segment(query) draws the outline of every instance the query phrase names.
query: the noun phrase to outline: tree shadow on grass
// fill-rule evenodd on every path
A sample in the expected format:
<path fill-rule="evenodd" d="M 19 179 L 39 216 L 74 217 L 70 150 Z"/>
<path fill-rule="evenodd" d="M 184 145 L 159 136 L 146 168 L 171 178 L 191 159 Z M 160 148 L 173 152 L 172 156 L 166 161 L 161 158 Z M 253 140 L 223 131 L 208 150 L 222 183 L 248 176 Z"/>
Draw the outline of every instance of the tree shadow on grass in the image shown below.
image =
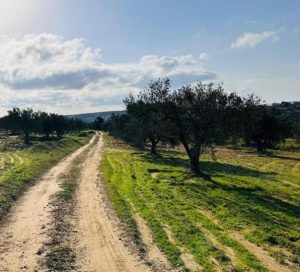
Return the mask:
<path fill-rule="evenodd" d="M 48 138 L 44 136 L 39 136 L 31 135 L 30 138 L 30 142 L 43 142 L 58 141 L 62 139 L 60 138 L 55 136 L 51 136 Z"/>
<path fill-rule="evenodd" d="M 277 150 L 268 149 L 270 150 L 260 152 L 256 150 L 256 149 L 252 147 L 242 146 L 227 146 L 228 149 L 236 150 L 248 155 L 260 157 L 266 157 L 278 159 L 289 160 L 300 161 L 300 158 L 296 157 L 290 157 L 292 156 L 274 154 L 274 150 L 275 151 Z"/>
<path fill-rule="evenodd" d="M 243 148 L 232 148 L 232 149 L 241 151 L 246 154 L 259 157 L 263 157 L 279 159 L 288 160 L 300 161 L 300 158 L 288 156 L 287 155 L 283 155 L 273 154 L 275 153 L 271 150 L 264 151 L 260 152 L 256 150 L 247 149 Z"/>
<path fill-rule="evenodd" d="M 263 172 L 256 170 L 234 165 L 217 162 L 205 161 L 200 162 L 202 170 L 211 175 L 211 181 L 205 183 L 201 182 L 188 182 L 184 182 L 190 178 L 187 174 L 185 178 L 176 178 L 169 176 L 170 180 L 164 179 L 163 182 L 168 182 L 172 186 L 179 186 L 192 191 L 202 197 L 207 194 L 207 190 L 219 190 L 224 191 L 224 196 L 226 200 L 223 204 L 234 205 L 238 206 L 244 213 L 244 217 L 250 218 L 256 222 L 262 222 L 267 221 L 271 224 L 278 224 L 284 227 L 288 227 L 287 223 L 283 221 L 277 222 L 272 213 L 280 212 L 290 216 L 300 218 L 300 208 L 296 205 L 280 199 L 273 195 L 263 188 L 258 186 L 252 187 L 244 187 L 233 184 L 224 184 L 215 180 L 214 177 L 219 176 L 231 176 L 234 184 L 234 176 L 257 177 L 264 179 L 276 174 L 276 172 Z M 143 159 L 153 164 L 157 164 L 157 168 L 150 168 L 147 170 L 151 173 L 156 172 L 170 173 L 180 171 L 177 169 L 167 169 L 171 166 L 179 167 L 179 166 L 187 168 L 189 165 L 188 160 L 182 158 L 162 157 L 163 156 L 158 157 L 149 155 L 143 155 Z M 258 206 L 262 207 L 262 210 L 257 209 Z M 219 199 L 216 199 L 216 203 L 218 203 Z M 210 202 L 211 198 L 206 200 Z"/>
<path fill-rule="evenodd" d="M 246 176 L 266 178 L 276 174 L 275 172 L 262 172 L 258 170 L 248 168 L 240 166 L 223 163 L 210 161 L 200 161 L 200 167 L 203 172 L 212 176 L 223 175 L 235 175 Z M 142 157 L 144 160 L 150 163 L 157 164 L 161 169 L 163 165 L 164 166 L 179 167 L 183 167 L 189 170 L 189 160 L 179 157 L 156 156 L 152 156 L 148 154 L 143 154 Z M 170 172 L 174 171 L 171 168 Z"/>
<path fill-rule="evenodd" d="M 176 157 L 171 157 L 163 155 L 152 155 L 147 153 L 141 155 L 144 160 L 150 163 L 157 164 L 161 166 L 164 165 L 164 166 L 183 167 L 189 167 L 189 163 L 188 160 L 182 158 Z"/>
<path fill-rule="evenodd" d="M 225 175 L 233 175 L 244 176 L 255 177 L 266 178 L 276 174 L 276 172 L 268 171 L 269 172 L 264 171 L 264 172 L 258 170 L 240 166 L 224 163 L 209 161 L 201 161 L 200 163 L 200 167 L 201 167 L 203 171 L 210 175 L 214 176 Z"/>
<path fill-rule="evenodd" d="M 232 217 L 236 216 L 247 219 L 256 224 L 269 225 L 276 225 L 285 228 L 289 228 L 290 224 L 286 220 L 280 219 L 281 215 L 279 213 L 296 218 L 300 218 L 300 210 L 299 206 L 284 201 L 273 196 L 263 188 L 257 187 L 248 188 L 231 185 L 222 184 L 215 181 L 210 182 L 205 184 L 196 182 L 192 183 L 188 182 L 175 182 L 170 181 L 170 185 L 174 187 L 180 187 L 183 189 L 182 193 L 189 195 L 191 191 L 194 196 L 199 194 L 199 199 L 205 200 L 205 206 L 209 206 L 213 209 L 217 209 L 219 206 L 227 208 L 232 211 Z"/>
<path fill-rule="evenodd" d="M 257 154 L 258 157 L 266 157 L 278 159 L 289 160 L 297 161 L 300 162 L 300 158 L 292 157 L 288 156 L 278 155 L 271 153 L 260 153 L 262 154 Z"/>
<path fill-rule="evenodd" d="M 249 203 L 253 202 L 255 204 L 269 209 L 272 211 L 279 211 L 292 216 L 300 218 L 300 206 L 285 201 L 273 196 L 269 192 L 264 189 L 260 187 L 251 188 L 247 188 L 233 185 L 226 185 L 218 183 L 219 182 L 214 181 L 215 184 L 220 187 L 226 192 L 236 194 L 238 198 L 245 200 Z"/>

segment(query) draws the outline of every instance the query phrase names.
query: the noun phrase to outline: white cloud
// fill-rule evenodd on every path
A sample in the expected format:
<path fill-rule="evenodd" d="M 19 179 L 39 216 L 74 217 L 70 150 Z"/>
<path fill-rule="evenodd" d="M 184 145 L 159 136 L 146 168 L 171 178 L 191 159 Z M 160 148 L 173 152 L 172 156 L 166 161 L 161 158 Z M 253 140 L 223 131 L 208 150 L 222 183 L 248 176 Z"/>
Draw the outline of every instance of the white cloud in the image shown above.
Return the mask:
<path fill-rule="evenodd" d="M 202 52 L 199 56 L 199 60 L 203 60 L 202 61 L 206 60 L 210 58 L 208 53 L 203 52 L 203 54 Z"/>
<path fill-rule="evenodd" d="M 278 40 L 279 38 L 276 31 L 265 31 L 261 33 L 254 33 L 248 32 L 243 34 L 239 37 L 237 39 L 234 43 L 231 44 L 231 48 L 235 48 L 252 47 L 252 48 L 263 42 L 267 40 Z"/>
<path fill-rule="evenodd" d="M 206 70 L 201 62 L 209 56 L 203 52 L 198 58 L 191 55 L 173 56 L 164 56 L 146 55 L 136 62 L 126 63 L 107 64 L 102 61 L 100 50 L 87 47 L 83 39 L 77 39 L 67 40 L 60 36 L 49 34 L 42 34 L 38 35 L 28 35 L 17 38 L 0 37 L 0 110 L 7 109 L 13 106 L 31 106 L 66 113 L 70 112 L 100 110 L 106 107 L 122 108 L 122 99 L 131 91 L 136 91 L 147 84 L 149 80 L 168 75 L 175 84 L 184 84 L 193 82 L 197 80 L 211 80 L 215 78 L 215 74 Z"/>

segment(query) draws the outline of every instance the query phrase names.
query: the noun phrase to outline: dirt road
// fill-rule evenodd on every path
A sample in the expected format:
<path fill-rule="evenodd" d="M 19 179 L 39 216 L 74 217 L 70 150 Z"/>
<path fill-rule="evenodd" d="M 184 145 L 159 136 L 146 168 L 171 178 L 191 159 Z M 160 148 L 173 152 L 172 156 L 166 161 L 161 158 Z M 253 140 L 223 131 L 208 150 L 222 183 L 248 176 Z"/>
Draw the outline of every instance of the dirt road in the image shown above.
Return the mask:
<path fill-rule="evenodd" d="M 49 205 L 52 195 L 56 193 L 59 189 L 59 177 L 68 167 L 77 156 L 78 156 L 94 141 L 95 136 L 89 143 L 67 157 L 50 170 L 18 201 L 8 217 L 5 225 L 0 228 L 0 271 L 37 271 L 39 255 L 37 254 L 42 246 L 47 236 L 47 227 L 51 219 L 50 209 Z"/>
<path fill-rule="evenodd" d="M 118 221 L 108 206 L 105 191 L 99 173 L 99 164 L 101 157 L 102 137 L 95 136 L 87 145 L 81 148 L 63 160 L 49 171 L 18 201 L 8 217 L 6 224 L 0 228 L 0 272 L 9 271 L 9 272 L 20 271 L 42 271 L 39 264 L 42 260 L 41 249 L 46 241 L 50 226 L 53 219 L 51 213 L 51 197 L 60 190 L 59 184 L 60 176 L 65 172 L 75 159 L 83 153 L 86 149 L 91 148 L 84 161 L 80 174 L 80 181 L 77 193 L 77 197 L 75 215 L 75 225 L 79 228 L 72 233 L 78 233 L 77 240 L 80 244 L 73 245 L 73 249 L 76 253 L 78 271 L 107 271 L 111 272 L 134 271 L 149 271 L 149 268 L 140 261 L 138 257 L 131 253 L 122 240 L 122 234 L 118 227 Z M 97 141 L 97 144 L 92 145 L 93 141 Z"/>
<path fill-rule="evenodd" d="M 101 157 L 102 137 L 99 142 L 89 154 L 82 167 L 80 183 L 78 188 L 77 197 L 77 203 L 78 207 L 77 212 L 78 228 L 79 245 L 78 249 L 83 249 L 83 253 L 79 259 L 80 265 L 83 271 L 120 272 L 125 271 L 141 271 L 150 271 L 137 257 L 130 253 L 130 249 L 123 244 L 122 235 L 118 227 L 118 220 L 111 209 L 108 204 L 104 187 L 99 174 L 99 164 Z"/>

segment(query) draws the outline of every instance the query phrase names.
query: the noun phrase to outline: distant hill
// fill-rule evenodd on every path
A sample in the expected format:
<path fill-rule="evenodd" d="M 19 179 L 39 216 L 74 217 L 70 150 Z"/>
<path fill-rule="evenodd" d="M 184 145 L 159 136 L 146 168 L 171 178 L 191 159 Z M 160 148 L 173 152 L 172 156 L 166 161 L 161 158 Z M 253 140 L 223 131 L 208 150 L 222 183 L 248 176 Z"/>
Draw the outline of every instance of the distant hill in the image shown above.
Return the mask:
<path fill-rule="evenodd" d="M 76 118 L 81 120 L 85 122 L 93 122 L 96 118 L 100 116 L 101 117 L 106 120 L 113 114 L 119 115 L 124 114 L 127 112 L 124 110 L 122 111 L 110 111 L 102 112 L 88 113 L 80 114 L 66 115 L 66 117 L 72 118 Z"/>

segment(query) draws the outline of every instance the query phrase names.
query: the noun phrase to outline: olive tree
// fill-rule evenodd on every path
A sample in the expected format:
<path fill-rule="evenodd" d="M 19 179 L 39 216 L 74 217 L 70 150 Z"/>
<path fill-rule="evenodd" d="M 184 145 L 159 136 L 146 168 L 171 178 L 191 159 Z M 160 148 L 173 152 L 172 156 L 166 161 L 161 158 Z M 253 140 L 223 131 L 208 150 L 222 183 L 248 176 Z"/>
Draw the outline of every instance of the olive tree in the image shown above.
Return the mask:
<path fill-rule="evenodd" d="M 8 111 L 8 115 L 7 118 L 10 126 L 14 129 L 19 129 L 23 132 L 24 136 L 24 142 L 29 145 L 29 141 L 30 133 L 34 130 L 35 126 L 35 114 L 31 108 L 22 109 L 16 108 L 11 109 L 13 110 Z"/>
<path fill-rule="evenodd" d="M 157 144 L 161 141 L 167 140 L 171 132 L 171 128 L 172 124 L 168 116 L 167 108 L 171 84 L 170 79 L 166 78 L 160 79 L 150 82 L 149 86 L 136 97 L 132 95 L 125 99 L 124 102 L 127 108 L 127 113 L 130 120 L 130 124 L 135 131 L 141 141 L 149 140 L 151 144 L 151 154 L 157 154 Z"/>
<path fill-rule="evenodd" d="M 184 86 L 172 94 L 171 98 L 173 109 L 171 112 L 171 116 L 176 128 L 176 135 L 183 146 L 189 158 L 191 170 L 196 174 L 205 176 L 201 170 L 199 162 L 200 158 L 201 150 L 203 146 L 221 142 L 234 132 L 238 121 L 238 114 L 243 106 L 243 101 L 236 93 L 227 94 L 221 85 L 215 86 L 212 84 L 204 84 L 200 82 L 196 84 Z"/>

